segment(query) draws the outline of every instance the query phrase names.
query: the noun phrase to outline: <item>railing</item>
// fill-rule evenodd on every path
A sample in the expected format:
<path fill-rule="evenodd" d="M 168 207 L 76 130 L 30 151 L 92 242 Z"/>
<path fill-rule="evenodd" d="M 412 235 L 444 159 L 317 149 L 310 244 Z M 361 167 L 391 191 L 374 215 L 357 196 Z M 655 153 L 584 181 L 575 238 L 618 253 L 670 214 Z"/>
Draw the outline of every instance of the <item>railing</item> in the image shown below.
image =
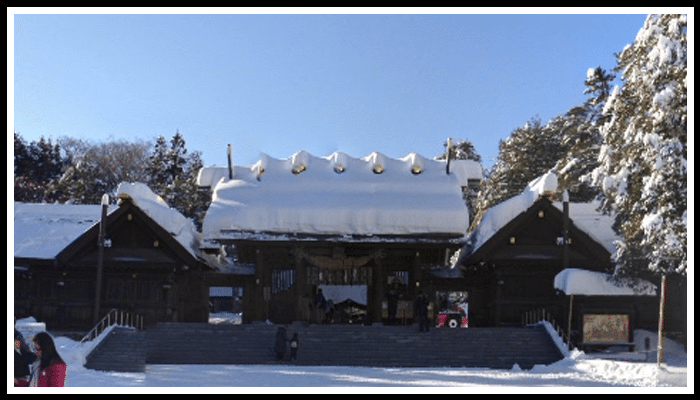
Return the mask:
<path fill-rule="evenodd" d="M 92 340 L 101 334 L 106 329 L 111 326 L 116 324 L 122 326 L 126 326 L 142 330 L 143 328 L 143 316 L 115 309 L 112 309 L 81 339 L 80 343 Z"/>
<path fill-rule="evenodd" d="M 525 326 L 534 325 L 542 321 L 549 322 L 567 347 L 568 350 L 572 350 L 574 347 L 570 337 L 565 330 L 561 328 L 550 312 L 549 314 L 544 308 L 532 310 L 522 314 L 522 324 Z"/>

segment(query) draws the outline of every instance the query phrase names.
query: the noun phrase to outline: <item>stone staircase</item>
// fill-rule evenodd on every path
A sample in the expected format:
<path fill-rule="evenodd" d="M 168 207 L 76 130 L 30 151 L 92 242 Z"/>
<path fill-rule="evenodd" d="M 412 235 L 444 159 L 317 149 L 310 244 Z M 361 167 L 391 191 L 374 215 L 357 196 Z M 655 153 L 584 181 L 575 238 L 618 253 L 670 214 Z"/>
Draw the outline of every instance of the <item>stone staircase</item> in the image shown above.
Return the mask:
<path fill-rule="evenodd" d="M 419 333 L 415 327 L 344 325 L 305 326 L 293 324 L 287 328 L 287 337 L 291 338 L 293 333 L 298 332 L 300 343 L 296 365 L 332 365 L 394 367 L 465 367 L 512 368 L 516 362 L 521 368 L 528 369 L 538 364 L 550 364 L 563 358 L 543 327 L 505 328 L 433 329 L 427 333 Z M 258 364 L 275 363 L 273 348 L 278 326 L 259 324 L 237 325 L 181 324 L 162 323 L 148 330 L 148 341 L 147 364 Z"/>
<path fill-rule="evenodd" d="M 298 333 L 300 343 L 297 360 L 289 361 L 289 350 L 284 362 L 295 365 L 397 367 L 479 367 L 501 369 L 510 369 L 517 363 L 520 368 L 529 369 L 538 364 L 546 365 L 560 360 L 562 356 L 543 327 L 472 328 L 462 329 L 432 329 L 427 333 L 421 333 L 414 327 L 342 325 L 310 325 L 293 324 L 287 327 L 287 337 L 291 338 L 293 333 Z M 144 331 L 124 332 L 116 329 L 88 358 L 87 368 L 125 371 L 144 370 L 146 364 L 276 364 L 273 348 L 278 326 L 259 323 L 240 325 L 212 325 L 204 323 L 160 323 Z"/>
<path fill-rule="evenodd" d="M 141 372 L 145 371 L 146 359 L 146 332 L 127 327 L 114 327 L 110 333 L 100 342 L 86 358 L 85 368 L 97 370 L 127 372 Z"/>

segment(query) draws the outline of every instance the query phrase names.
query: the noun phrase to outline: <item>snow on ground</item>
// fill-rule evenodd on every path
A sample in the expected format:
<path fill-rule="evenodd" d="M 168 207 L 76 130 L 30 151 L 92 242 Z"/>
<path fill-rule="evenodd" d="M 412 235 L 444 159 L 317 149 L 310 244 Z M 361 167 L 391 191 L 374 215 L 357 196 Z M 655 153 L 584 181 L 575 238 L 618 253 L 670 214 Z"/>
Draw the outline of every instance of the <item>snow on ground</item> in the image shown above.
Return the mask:
<path fill-rule="evenodd" d="M 380 391 L 384 388 L 391 388 L 390 393 L 412 393 L 427 387 L 466 387 L 450 393 L 504 392 L 522 388 L 532 391 L 558 392 L 564 387 L 585 387 L 587 391 L 604 387 L 606 393 L 611 393 L 611 388 L 625 388 L 623 393 L 630 393 L 630 387 L 645 387 L 638 393 L 664 392 L 694 389 L 693 379 L 687 384 L 687 358 L 682 346 L 668 339 L 664 341 L 664 364 L 657 368 L 655 352 L 650 353 L 647 362 L 644 354 L 636 353 L 585 354 L 577 350 L 572 351 L 563 360 L 547 366 L 536 366 L 530 370 L 522 370 L 516 365 L 510 370 L 495 370 L 484 368 L 379 368 L 338 366 L 302 367 L 287 363 L 263 365 L 148 365 L 145 373 L 120 373 L 89 370 L 82 366 L 85 354 L 94 344 L 89 343 L 81 345 L 65 337 L 56 337 L 58 351 L 68 364 L 66 385 L 80 392 L 89 392 L 98 387 L 133 388 L 121 390 L 142 392 L 149 387 L 168 388 L 175 387 L 182 388 L 205 387 L 214 392 L 251 392 L 253 388 L 268 388 L 261 391 L 272 391 L 285 387 L 284 393 L 299 391 L 336 391 L 340 388 L 357 388 L 349 391 Z M 645 336 L 652 336 L 652 349 L 656 348 L 655 333 L 635 330 L 635 340 L 643 343 Z M 225 323 L 225 316 L 214 317 L 215 323 Z M 178 389 L 176 393 L 184 393 L 189 389 Z M 13 388 L 14 392 L 26 390 Z M 158 389 L 159 394 L 168 389 Z M 201 394 L 201 388 L 193 391 Z"/>

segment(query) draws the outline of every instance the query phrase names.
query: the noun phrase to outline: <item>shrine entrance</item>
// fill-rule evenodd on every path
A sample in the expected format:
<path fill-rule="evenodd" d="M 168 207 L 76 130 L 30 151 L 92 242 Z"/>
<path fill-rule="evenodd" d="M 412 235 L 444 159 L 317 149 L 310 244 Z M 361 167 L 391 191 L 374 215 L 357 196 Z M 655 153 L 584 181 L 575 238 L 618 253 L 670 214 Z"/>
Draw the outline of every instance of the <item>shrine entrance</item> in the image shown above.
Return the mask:
<path fill-rule="evenodd" d="M 367 295 L 372 288 L 373 270 L 375 266 L 375 259 L 383 257 L 383 252 L 379 250 L 359 256 L 348 256 L 343 247 L 333 247 L 330 257 L 321 255 L 315 255 L 303 249 L 296 249 L 294 253 L 298 263 L 302 264 L 306 277 L 304 285 L 311 300 L 308 320 L 312 323 L 335 324 L 343 323 L 352 324 L 366 323 L 368 307 L 372 297 Z M 317 304 L 315 299 L 319 292 L 325 300 L 325 304 Z"/>

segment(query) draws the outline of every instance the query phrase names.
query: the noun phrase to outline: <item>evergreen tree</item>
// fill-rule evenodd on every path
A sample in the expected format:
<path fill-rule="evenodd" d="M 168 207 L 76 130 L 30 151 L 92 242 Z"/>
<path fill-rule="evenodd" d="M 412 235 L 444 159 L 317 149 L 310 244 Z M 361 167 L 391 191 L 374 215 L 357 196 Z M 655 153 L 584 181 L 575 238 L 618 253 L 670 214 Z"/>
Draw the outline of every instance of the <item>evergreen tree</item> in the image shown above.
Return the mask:
<path fill-rule="evenodd" d="M 22 202 L 52 202 L 58 200 L 59 196 L 49 189 L 50 182 L 59 177 L 66 162 L 61 153 L 60 145 L 52 143 L 50 139 L 40 138 L 39 142 L 33 142 L 27 145 L 23 138 L 15 132 L 14 143 L 14 200 Z"/>
<path fill-rule="evenodd" d="M 587 72 L 587 77 L 584 83 L 586 87 L 583 94 L 593 94 L 586 102 L 585 106 L 588 111 L 587 115 L 589 121 L 596 122 L 600 117 L 602 108 L 610 93 L 611 87 L 611 83 L 614 79 L 616 75 L 607 72 L 599 66 L 598 67 L 589 69 Z"/>
<path fill-rule="evenodd" d="M 152 153 L 148 158 L 147 174 L 149 187 L 156 193 L 160 195 L 165 194 L 165 188 L 173 182 L 167 170 L 167 162 L 168 146 L 166 140 L 163 136 L 158 136 Z"/>
<path fill-rule="evenodd" d="M 487 209 L 522 192 L 529 182 L 553 168 L 558 160 L 562 157 L 563 149 L 560 129 L 553 123 L 542 125 L 540 118 L 533 118 L 522 127 L 516 128 L 507 139 L 499 141 L 499 155 L 479 195 L 479 208 Z"/>
<path fill-rule="evenodd" d="M 685 274 L 687 269 L 687 17 L 683 15 L 649 15 L 634 42 L 617 55 L 617 70 L 622 72 L 623 86 L 613 89 L 602 112 L 607 119 L 601 130 L 604 141 L 599 155 L 600 165 L 592 174 L 595 183 L 601 186 L 604 194 L 603 209 L 616 215 L 615 230 L 625 239 L 618 247 L 615 257 L 617 275 L 641 276 L 665 273 Z"/>
<path fill-rule="evenodd" d="M 204 217 L 209 206 L 211 199 L 209 192 L 205 190 L 201 190 L 197 184 L 197 178 L 200 170 L 203 166 L 200 152 L 196 151 L 189 154 L 186 172 L 177 184 L 179 189 L 178 192 L 182 198 L 178 203 L 178 209 L 183 215 L 193 219 L 197 229 L 201 230 Z"/>
<path fill-rule="evenodd" d="M 567 188 L 572 202 L 589 202 L 595 199 L 601 191 L 590 182 L 590 174 L 598 165 L 597 159 L 602 142 L 602 137 L 599 131 L 600 127 L 604 121 L 601 114 L 602 108 L 610 92 L 611 82 L 615 77 L 600 67 L 588 69 L 584 93 L 592 96 L 582 105 L 574 107 L 564 115 L 556 118 L 549 123 L 561 130 L 562 140 L 565 154 L 559 161 L 555 168 L 557 172 L 560 192 Z"/>
<path fill-rule="evenodd" d="M 202 167 L 201 154 L 197 152 L 187 155 L 186 142 L 181 132 L 177 131 L 170 141 L 170 146 L 162 135 L 157 138 L 155 146 L 148 162 L 148 186 L 171 207 L 177 210 L 185 216 L 194 220 L 196 226 L 200 229 L 210 200 L 208 194 L 199 190 L 196 182 L 199 171 Z"/>
<path fill-rule="evenodd" d="M 474 146 L 471 141 L 459 139 L 455 141 L 453 145 L 451 155 L 451 159 L 469 160 L 473 160 L 477 162 L 481 163 L 482 161 L 481 155 L 477 152 Z M 446 151 L 439 156 L 434 159 L 438 160 L 445 160 L 447 155 Z"/>

